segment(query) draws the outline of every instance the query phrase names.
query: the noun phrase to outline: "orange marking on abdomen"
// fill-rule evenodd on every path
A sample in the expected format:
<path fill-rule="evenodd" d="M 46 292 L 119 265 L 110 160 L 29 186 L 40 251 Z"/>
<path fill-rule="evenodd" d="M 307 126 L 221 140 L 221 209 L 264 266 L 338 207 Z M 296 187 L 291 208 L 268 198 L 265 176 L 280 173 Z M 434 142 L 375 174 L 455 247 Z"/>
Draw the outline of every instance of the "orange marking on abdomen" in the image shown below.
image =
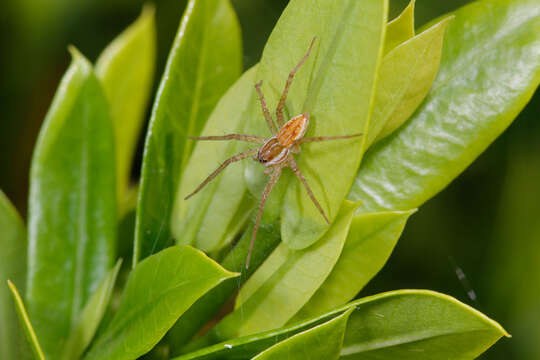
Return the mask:
<path fill-rule="evenodd" d="M 304 135 L 307 129 L 309 122 L 309 114 L 300 114 L 287 122 L 280 130 L 276 137 L 281 146 L 290 147 L 294 141 L 301 139 Z"/>

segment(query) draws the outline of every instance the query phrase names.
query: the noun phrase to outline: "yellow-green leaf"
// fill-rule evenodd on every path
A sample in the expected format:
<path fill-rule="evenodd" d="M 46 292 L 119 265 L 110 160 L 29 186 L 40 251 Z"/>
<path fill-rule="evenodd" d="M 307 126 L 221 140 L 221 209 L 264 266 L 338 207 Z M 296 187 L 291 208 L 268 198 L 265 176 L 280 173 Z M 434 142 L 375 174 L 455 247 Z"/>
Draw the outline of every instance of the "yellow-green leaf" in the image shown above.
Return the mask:
<path fill-rule="evenodd" d="M 232 239 L 229 235 L 228 228 L 237 223 L 244 224 L 255 201 L 251 198 L 246 196 L 247 191 L 243 177 L 243 164 L 233 164 L 225 169 L 222 173 L 197 194 L 188 200 L 183 199 L 189 194 L 196 189 L 198 185 L 224 161 L 233 155 L 245 149 L 245 144 L 233 141 L 200 141 L 195 147 L 192 155 L 181 177 L 171 221 L 171 227 L 178 244 L 191 244 L 204 251 L 212 251 L 220 248 Z M 246 110 L 250 97 L 244 94 L 252 92 L 255 81 L 256 66 L 246 72 L 227 92 L 219 102 L 206 124 L 202 132 L 203 136 L 233 133 L 241 133 L 246 116 Z M 247 202 L 247 206 L 242 206 L 243 202 Z M 239 208 L 242 212 L 238 213 Z"/>
<path fill-rule="evenodd" d="M 359 214 L 353 218 L 343 250 L 338 261 L 328 277 L 317 291 L 289 323 L 294 323 L 307 318 L 313 317 L 342 305 L 354 298 L 360 291 L 378 272 L 384 265 L 391 254 L 405 226 L 407 220 L 414 211 Z"/>
<path fill-rule="evenodd" d="M 398 128 L 410 117 L 426 96 L 438 72 L 441 56 L 445 29 L 452 17 L 446 17 L 430 28 L 404 43 L 400 45 L 385 56 L 381 66 L 372 120 L 367 138 L 367 146 L 387 136 Z"/>
<path fill-rule="evenodd" d="M 96 73 L 102 84 L 109 103 L 112 119 L 114 126 L 117 176 L 117 193 L 120 216 L 125 210 L 126 192 L 129 185 L 130 174 L 134 152 L 142 125 L 153 81 L 156 53 L 156 33 L 153 7 L 147 4 L 139 18 L 112 42 L 102 53 L 96 62 Z"/>
<path fill-rule="evenodd" d="M 415 31 L 414 13 L 415 5 L 415 0 L 411 0 L 407 7 L 402 12 L 400 15 L 387 24 L 384 49 L 385 55 L 402 43 L 415 36 Z"/>
<path fill-rule="evenodd" d="M 324 323 L 303 332 L 297 334 L 270 347 L 253 358 L 253 360 L 279 360 L 283 359 L 314 360 L 326 360 L 339 359 L 348 320 L 354 308 L 351 308 L 340 315 Z"/>

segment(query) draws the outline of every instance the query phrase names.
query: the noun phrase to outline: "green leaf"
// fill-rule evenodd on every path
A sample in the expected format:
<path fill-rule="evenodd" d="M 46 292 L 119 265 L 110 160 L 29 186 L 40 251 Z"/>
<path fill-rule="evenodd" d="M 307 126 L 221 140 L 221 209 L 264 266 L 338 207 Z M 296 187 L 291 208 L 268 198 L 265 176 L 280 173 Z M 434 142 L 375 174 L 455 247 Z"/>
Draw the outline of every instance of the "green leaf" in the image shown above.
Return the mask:
<path fill-rule="evenodd" d="M 116 360 L 129 359 L 134 359 L 150 350 L 160 340 L 179 317 L 183 313 L 199 298 L 209 290 L 221 282 L 237 274 L 228 272 L 199 251 L 187 246 L 172 246 L 142 261 L 131 273 L 116 314 L 105 331 L 96 341 L 91 348 L 85 359 L 112 359 Z"/>
<path fill-rule="evenodd" d="M 170 236 L 171 215 L 181 169 L 185 167 L 193 148 L 193 141 L 187 141 L 187 136 L 198 136 L 215 105 L 228 88 L 240 76 L 242 59 L 240 31 L 237 19 L 228 0 L 211 1 L 191 0 L 188 4 L 183 17 L 164 72 L 154 105 L 145 144 L 139 197 L 138 201 L 133 264 L 167 246 Z"/>
<path fill-rule="evenodd" d="M 374 108 L 372 121 L 367 141 L 368 145 L 387 136 L 401 126 L 414 112 L 426 96 L 437 74 L 440 63 L 445 28 L 453 17 L 446 17 L 432 27 L 397 47 L 385 56 L 381 67 Z"/>
<path fill-rule="evenodd" d="M 509 335 L 499 324 L 477 311 L 449 296 L 425 290 L 401 290 L 368 297 L 356 302 L 357 310 L 350 316 L 340 359 L 399 359 L 408 360 L 437 359 L 441 358 L 463 360 L 476 358 L 500 338 Z"/>
<path fill-rule="evenodd" d="M 191 244 L 204 251 L 212 251 L 227 245 L 226 240 L 232 240 L 228 233 L 229 226 L 233 225 L 239 222 L 245 224 L 246 218 L 254 204 L 253 199 L 247 198 L 246 189 L 243 177 L 243 168 L 241 164 L 232 164 L 202 190 L 192 198 L 188 200 L 183 200 L 186 196 L 196 189 L 198 185 L 225 160 L 235 154 L 244 150 L 245 144 L 233 141 L 202 141 L 197 144 L 181 178 L 175 202 L 172 219 L 172 231 L 179 244 Z M 246 72 L 227 92 L 219 102 L 206 124 L 201 135 L 220 135 L 230 133 L 241 133 L 244 125 L 245 113 L 250 97 L 245 95 L 252 91 L 255 78 L 256 66 Z M 239 209 L 244 210 L 244 214 L 237 214 Z M 241 206 L 244 201 L 247 206 Z"/>
<path fill-rule="evenodd" d="M 0 246 L 3 254 L 0 263 L 0 359 L 23 359 L 23 352 L 21 347 L 23 336 L 22 330 L 19 325 L 19 321 L 15 313 L 11 296 L 5 284 L 7 280 L 10 280 L 16 285 L 23 288 L 25 283 L 26 263 L 26 231 L 22 220 L 14 207 L 4 193 L 0 189 Z"/>
<path fill-rule="evenodd" d="M 413 117 L 393 135 L 377 144 L 366 156 L 349 195 L 349 199 L 364 201 L 362 211 L 368 212 L 389 209 L 397 210 L 417 207 L 441 190 L 458 175 L 509 125 L 529 100 L 540 82 L 540 9 L 536 0 L 483 0 L 470 4 L 455 12 L 456 18 L 449 24 L 445 38 L 439 74 L 431 90 L 423 104 Z"/>
<path fill-rule="evenodd" d="M 344 336 L 349 317 L 354 309 L 350 308 L 342 314 L 332 319 L 327 322 L 295 335 L 271 347 L 254 357 L 253 360 L 292 359 L 328 360 L 333 359 L 339 359 Z"/>
<path fill-rule="evenodd" d="M 388 212 L 361 214 L 355 216 L 352 221 L 345 245 L 338 261 L 328 277 L 317 291 L 289 323 L 294 323 L 307 318 L 311 318 L 343 304 L 353 299 L 360 291 L 379 271 L 384 265 L 390 256 L 405 226 L 407 220 L 415 210 L 400 212 Z"/>
<path fill-rule="evenodd" d="M 30 179 L 29 218 L 29 245 L 27 291 L 26 297 L 29 313 L 46 355 L 51 358 L 60 357 L 64 342 L 84 305 L 106 275 L 112 265 L 116 232 L 116 209 L 114 147 L 113 131 L 105 96 L 89 62 L 72 47 L 73 60 L 58 89 L 41 130 L 33 156 Z"/>
<path fill-rule="evenodd" d="M 359 299 L 344 306 L 308 320 L 279 329 L 234 339 L 176 358 L 175 360 L 246 359 L 254 356 L 269 347 L 289 337 L 325 322 L 351 309 L 355 309 L 348 321 L 341 358 L 358 359 L 435 359 L 439 358 L 470 359 L 481 353 L 495 342 L 502 336 L 509 336 L 501 326 L 477 311 L 448 296 L 427 290 L 399 290 Z"/>
<path fill-rule="evenodd" d="M 42 350 L 35 332 L 33 328 L 27 313 L 22 299 L 15 286 L 12 282 L 8 280 L 8 285 L 10 289 L 15 303 L 16 309 L 18 315 L 23 328 L 24 328 L 28 343 L 32 350 L 35 359 L 45 360 L 45 356 Z"/>
<path fill-rule="evenodd" d="M 120 259 L 92 295 L 82 311 L 80 317 L 77 321 L 75 326 L 71 332 L 64 348 L 63 354 L 62 358 L 66 360 L 75 359 L 79 359 L 88 345 L 89 345 L 96 332 L 106 310 L 113 291 L 117 276 L 121 266 L 122 260 Z"/>
<path fill-rule="evenodd" d="M 135 149 L 143 122 L 146 109 L 152 87 L 155 64 L 156 50 L 156 35 L 154 15 L 154 10 L 152 6 L 145 6 L 140 17 L 111 43 L 103 52 L 98 59 L 96 65 L 96 73 L 102 84 L 110 106 L 114 126 L 117 174 L 117 195 L 122 214 L 126 197 L 126 192 L 129 185 L 131 167 Z"/>
<path fill-rule="evenodd" d="M 348 233 L 354 212 L 358 205 L 347 201 L 343 205 L 339 215 L 330 229 L 321 240 L 309 248 L 302 250 L 293 250 L 288 248 L 286 244 L 281 243 L 239 291 L 235 306 L 235 311 L 222 320 L 212 331 L 220 338 L 224 340 L 238 336 L 242 336 L 283 326 L 304 306 L 326 279 L 339 258 Z"/>
<path fill-rule="evenodd" d="M 305 54 L 312 39 L 317 36 L 312 53 L 296 75 L 291 87 L 286 104 L 285 117 L 289 118 L 300 113 L 310 113 L 311 124 L 306 136 L 344 135 L 367 132 L 373 103 L 376 79 L 382 52 L 387 13 L 387 1 L 327 0 L 306 1 L 291 1 L 281 16 L 266 45 L 257 73 L 257 80 L 264 80 L 262 88 L 270 109 L 275 109 L 289 73 Z M 343 141 L 303 144 L 303 152 L 297 156 L 299 167 L 331 221 L 335 218 L 350 187 L 361 160 L 365 137 Z M 293 249 L 302 249 L 320 239 L 329 228 L 321 215 L 310 199 L 301 183 L 288 174 L 281 179 L 269 200 L 262 223 L 272 222 L 281 211 L 281 231 L 284 242 Z M 263 136 L 270 135 L 257 100 L 255 96 L 251 102 L 247 128 L 248 133 Z M 246 179 L 253 195 L 259 197 L 267 180 L 259 164 L 248 164 Z"/>
<path fill-rule="evenodd" d="M 384 49 L 384 55 L 388 54 L 392 50 L 399 45 L 405 42 L 415 36 L 414 14 L 415 4 L 415 0 L 411 0 L 407 7 L 402 12 L 400 15 L 387 24 Z"/>

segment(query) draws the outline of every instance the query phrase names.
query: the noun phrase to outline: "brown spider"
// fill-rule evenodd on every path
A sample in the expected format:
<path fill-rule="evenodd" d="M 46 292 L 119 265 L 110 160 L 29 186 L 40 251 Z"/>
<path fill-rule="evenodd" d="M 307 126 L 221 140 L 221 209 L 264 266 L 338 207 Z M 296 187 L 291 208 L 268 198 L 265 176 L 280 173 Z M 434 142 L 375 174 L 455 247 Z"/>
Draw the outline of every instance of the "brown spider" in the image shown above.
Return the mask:
<path fill-rule="evenodd" d="M 242 134 L 232 134 L 221 136 L 189 137 L 194 140 L 237 140 L 261 144 L 262 146 L 239 153 L 226 160 L 197 187 L 192 193 L 185 197 L 185 201 L 197 193 L 231 163 L 251 157 L 262 164 L 267 168 L 264 173 L 270 177 L 262 194 L 246 260 L 246 269 L 248 267 L 256 236 L 267 197 L 279 179 L 283 168 L 290 167 L 306 189 L 309 196 L 327 223 L 331 223 L 298 167 L 293 155 L 300 152 L 300 144 L 310 142 L 317 142 L 330 140 L 347 139 L 363 135 L 360 134 L 337 136 L 303 138 L 309 123 L 309 114 L 305 113 L 296 116 L 285 123 L 283 114 L 283 110 L 289 89 L 295 74 L 309 56 L 315 41 L 314 37 L 307 52 L 304 56 L 290 73 L 276 110 L 277 122 L 280 127 L 278 131 L 267 107 L 261 88 L 262 80 L 255 85 L 264 116 L 273 136 L 268 139 L 262 137 Z"/>

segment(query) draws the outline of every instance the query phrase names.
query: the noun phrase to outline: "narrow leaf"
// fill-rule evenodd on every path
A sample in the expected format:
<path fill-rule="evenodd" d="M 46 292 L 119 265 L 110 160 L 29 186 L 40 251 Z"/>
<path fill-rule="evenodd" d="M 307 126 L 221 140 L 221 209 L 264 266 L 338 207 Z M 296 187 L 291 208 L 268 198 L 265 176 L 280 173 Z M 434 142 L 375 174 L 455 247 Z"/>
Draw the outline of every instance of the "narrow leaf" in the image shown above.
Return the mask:
<path fill-rule="evenodd" d="M 15 286 L 12 282 L 8 280 L 8 285 L 11 291 L 15 304 L 16 310 L 20 320 L 21 324 L 24 329 L 26 334 L 27 340 L 33 352 L 35 359 L 41 360 L 45 360 L 45 356 L 42 350 L 35 332 L 33 328 L 26 310 L 22 299 Z"/>
<path fill-rule="evenodd" d="M 350 308 L 342 314 L 332 319 L 327 322 L 295 335 L 271 347 L 254 357 L 253 360 L 289 359 L 316 360 L 324 360 L 339 359 L 348 319 L 354 309 Z"/>
<path fill-rule="evenodd" d="M 228 88 L 240 76 L 242 59 L 241 44 L 239 25 L 233 10 L 228 0 L 209 1 L 191 0 L 187 6 L 171 51 L 155 101 L 145 144 L 139 197 L 138 201 L 133 264 L 167 246 L 170 236 L 171 215 L 181 169 L 185 167 L 192 151 L 194 143 L 186 136 L 198 136 L 215 105 Z"/>
<path fill-rule="evenodd" d="M 387 136 L 397 129 L 410 117 L 426 96 L 437 74 L 439 68 L 445 29 L 452 17 L 446 17 L 432 27 L 399 46 L 386 55 L 381 67 L 374 108 L 372 121 L 367 141 L 369 146 L 372 142 L 377 141 Z"/>
<path fill-rule="evenodd" d="M 384 54 L 386 55 L 396 47 L 415 36 L 414 12 L 415 6 L 415 0 L 411 0 L 410 2 L 400 15 L 387 24 L 384 49 Z"/>
<path fill-rule="evenodd" d="M 367 132 L 372 108 L 376 78 L 382 53 L 387 13 L 387 1 L 330 0 L 290 1 L 280 18 L 266 45 L 255 79 L 264 81 L 262 87 L 269 109 L 274 113 L 289 73 L 305 54 L 313 38 L 316 37 L 312 53 L 296 74 L 286 102 L 285 117 L 289 118 L 302 113 L 310 114 L 310 127 L 305 136 L 347 135 Z M 352 140 L 306 144 L 302 146 L 302 153 L 297 155 L 299 167 L 331 221 L 336 217 L 359 166 L 365 138 L 357 138 Z M 267 216 L 262 223 L 271 222 L 281 213 L 281 231 L 284 242 L 293 249 L 305 248 L 321 238 L 329 228 L 300 182 L 295 179 L 290 181 L 290 174 L 279 181 L 281 185 L 274 190 L 267 205 Z M 246 132 L 261 136 L 270 135 L 258 101 L 255 96 L 251 102 Z M 253 195 L 259 198 L 267 179 L 260 164 L 248 164 L 246 179 Z"/>
<path fill-rule="evenodd" d="M 113 132 L 106 99 L 90 64 L 82 55 L 72 48 L 73 61 L 59 87 L 41 130 L 32 161 L 30 180 L 29 219 L 29 245 L 27 289 L 26 297 L 29 313 L 46 355 L 52 358 L 60 357 L 64 343 L 84 305 L 106 275 L 112 265 L 116 231 L 116 209 L 114 147 Z"/>
<path fill-rule="evenodd" d="M 172 246 L 148 258 L 139 264 L 131 273 L 116 314 L 105 331 L 96 341 L 91 348 L 85 359 L 115 360 L 130 359 L 135 359 L 149 351 L 160 340 L 179 317 L 183 313 L 199 298 L 209 290 L 224 280 L 236 276 L 235 273 L 228 272 L 199 251 L 187 246 Z"/>
<path fill-rule="evenodd" d="M 152 86 L 155 65 L 156 49 L 156 33 L 153 7 L 145 6 L 141 16 L 109 45 L 102 53 L 96 62 L 96 73 L 101 82 L 110 105 L 112 118 L 114 125 L 117 174 L 117 196 L 120 207 L 119 211 L 122 213 L 127 194 L 133 157 L 142 125 Z"/>
<path fill-rule="evenodd" d="M 26 231 L 22 220 L 14 207 L 4 193 L 0 189 L 0 247 L 3 253 L 2 260 L 0 266 L 0 359 L 22 359 L 24 354 L 22 349 L 23 339 L 23 333 L 16 315 L 12 298 L 6 285 L 6 281 L 10 280 L 17 286 L 24 288 L 26 267 Z"/>
<path fill-rule="evenodd" d="M 118 260 L 115 266 L 104 279 L 83 309 L 80 316 L 67 341 L 63 353 L 63 359 L 67 360 L 80 358 L 86 348 L 90 343 L 95 334 L 108 306 L 122 261 Z"/>
<path fill-rule="evenodd" d="M 449 24 L 445 38 L 439 74 L 423 104 L 412 118 L 393 135 L 377 144 L 366 156 L 349 195 L 349 199 L 364 200 L 362 211 L 368 212 L 389 209 L 395 210 L 415 208 L 436 194 L 465 169 L 514 119 L 529 100 L 540 82 L 540 8 L 536 0 L 482 0 L 463 7 L 454 13 L 455 19 Z"/>
<path fill-rule="evenodd" d="M 239 221 L 239 217 L 234 216 L 242 205 L 243 200 L 248 203 L 244 210 L 248 215 L 254 204 L 253 199 L 249 198 L 245 199 L 247 190 L 243 177 L 243 164 L 233 164 L 192 198 L 185 200 L 184 198 L 196 189 L 203 180 L 228 158 L 246 149 L 246 144 L 233 141 L 201 141 L 196 145 L 193 153 L 181 177 L 172 218 L 172 231 L 179 244 L 191 244 L 204 251 L 212 251 L 227 245 L 225 241 L 228 234 L 227 230 L 230 225 Z M 219 102 L 206 124 L 201 135 L 206 136 L 233 133 L 241 133 L 246 119 L 246 110 L 250 96 L 245 96 L 253 91 L 256 68 L 252 68 L 245 73 L 227 92 Z M 242 219 L 247 220 L 245 214 L 238 214 Z M 248 144 L 254 147 L 258 144 Z"/>
<path fill-rule="evenodd" d="M 289 323 L 294 323 L 304 319 L 313 317 L 337 307 L 353 299 L 360 291 L 379 271 L 384 265 L 390 256 L 405 226 L 407 220 L 414 210 L 403 212 L 389 212 L 362 214 L 356 215 L 352 221 L 345 245 L 338 261 L 328 277 L 317 291 Z"/>
<path fill-rule="evenodd" d="M 301 309 L 322 284 L 331 272 L 341 253 L 357 203 L 345 202 L 339 214 L 331 228 L 319 242 L 304 250 L 293 250 L 288 248 L 286 244 L 281 243 L 241 289 L 236 301 L 235 310 L 217 325 L 212 331 L 224 340 L 238 336 L 242 336 L 283 326 Z"/>

